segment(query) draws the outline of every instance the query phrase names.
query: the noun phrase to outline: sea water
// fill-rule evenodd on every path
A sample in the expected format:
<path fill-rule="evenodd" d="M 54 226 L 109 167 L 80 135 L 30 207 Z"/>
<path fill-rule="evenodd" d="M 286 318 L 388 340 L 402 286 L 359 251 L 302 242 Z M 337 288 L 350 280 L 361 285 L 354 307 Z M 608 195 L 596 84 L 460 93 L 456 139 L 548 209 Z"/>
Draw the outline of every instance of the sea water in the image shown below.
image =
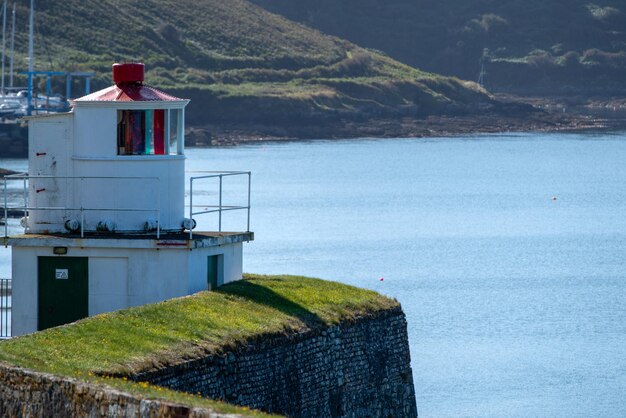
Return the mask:
<path fill-rule="evenodd" d="M 428 139 L 402 139 L 263 143 L 236 147 L 187 150 L 187 170 L 252 170 L 251 226 L 256 240 L 244 246 L 244 271 L 258 273 L 282 273 L 315 276 L 373 289 L 400 300 L 407 317 L 418 410 L 421 417 L 626 416 L 626 144 L 626 133 L 579 134 L 517 134 Z M 225 204 L 239 205 L 247 182 L 234 178 L 224 180 Z M 209 180 L 193 184 L 200 196 L 193 204 L 213 204 L 217 195 L 216 184 Z M 224 229 L 245 230 L 245 213 L 224 213 Z M 0 277 L 10 276 L 9 252 L 0 251 Z M 216 229 L 216 216 L 199 217 L 199 229 Z M 0 160 L 0 168 L 15 168 L 26 161 L 6 163 Z"/>

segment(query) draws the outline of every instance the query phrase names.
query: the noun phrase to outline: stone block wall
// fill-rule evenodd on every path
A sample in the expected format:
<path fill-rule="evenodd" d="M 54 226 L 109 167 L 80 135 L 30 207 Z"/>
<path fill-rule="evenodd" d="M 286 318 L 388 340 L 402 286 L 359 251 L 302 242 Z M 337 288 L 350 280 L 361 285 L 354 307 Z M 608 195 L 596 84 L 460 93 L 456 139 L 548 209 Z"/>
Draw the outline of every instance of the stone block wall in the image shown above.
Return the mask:
<path fill-rule="evenodd" d="M 410 359 L 406 321 L 403 312 L 399 308 L 357 320 L 353 323 L 345 323 L 323 330 L 312 331 L 295 336 L 276 336 L 266 337 L 238 350 L 219 356 L 210 356 L 162 369 L 129 376 L 135 380 L 193 393 L 239 405 L 294 417 L 416 417 L 417 413 Z"/>
<path fill-rule="evenodd" d="M 127 417 L 147 418 L 168 417 L 211 418 L 225 417 L 232 418 L 239 415 L 224 415 L 202 408 L 194 408 L 157 400 L 148 400 L 104 386 L 32 371 L 0 363 L 0 417 L 108 417 L 114 418 Z"/>

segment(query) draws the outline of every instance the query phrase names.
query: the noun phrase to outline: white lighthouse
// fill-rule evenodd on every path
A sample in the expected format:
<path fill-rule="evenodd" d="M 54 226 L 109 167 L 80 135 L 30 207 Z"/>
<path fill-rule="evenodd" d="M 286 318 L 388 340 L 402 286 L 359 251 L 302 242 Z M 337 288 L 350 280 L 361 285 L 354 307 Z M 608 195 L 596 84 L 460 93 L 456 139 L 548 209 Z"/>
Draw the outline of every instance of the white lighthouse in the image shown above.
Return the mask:
<path fill-rule="evenodd" d="M 73 101 L 73 108 L 69 113 L 41 115 L 29 118 L 29 171 L 27 175 L 12 177 L 26 184 L 23 223 L 25 234 L 8 238 L 8 244 L 12 246 L 13 294 L 12 330 L 15 336 L 74 321 L 81 318 L 122 308 L 155 302 L 213 288 L 242 277 L 242 243 L 254 239 L 248 223 L 244 232 L 221 232 L 221 223 L 215 232 L 192 232 L 196 223 L 193 205 L 185 205 L 184 113 L 189 100 L 177 98 L 144 84 L 144 65 L 139 63 L 113 64 L 113 86 Z M 250 211 L 249 172 L 208 173 L 196 178 L 219 177 L 219 205 L 202 211 L 221 214 L 225 210 L 244 209 Z M 247 205 L 222 207 L 222 176 L 248 175 Z"/>

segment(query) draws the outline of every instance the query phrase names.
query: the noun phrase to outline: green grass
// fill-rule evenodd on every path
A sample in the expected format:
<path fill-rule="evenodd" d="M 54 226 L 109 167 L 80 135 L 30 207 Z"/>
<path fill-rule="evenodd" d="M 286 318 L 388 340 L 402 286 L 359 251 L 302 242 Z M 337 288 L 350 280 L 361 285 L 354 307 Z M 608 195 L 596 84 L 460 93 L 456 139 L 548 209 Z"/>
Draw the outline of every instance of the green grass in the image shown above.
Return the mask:
<path fill-rule="evenodd" d="M 122 375 L 178 363 L 209 354 L 217 354 L 226 352 L 262 336 L 294 334 L 305 330 L 326 327 L 399 306 L 397 302 L 374 292 L 323 280 L 291 276 L 269 276 L 247 275 L 244 280 L 226 285 L 214 292 L 203 292 L 190 296 L 99 315 L 67 325 L 0 342 L 0 361 L 38 371 L 93 381 L 152 398 L 161 398 L 196 406 L 205 406 L 224 412 L 233 407 L 209 400 L 111 376 Z"/>

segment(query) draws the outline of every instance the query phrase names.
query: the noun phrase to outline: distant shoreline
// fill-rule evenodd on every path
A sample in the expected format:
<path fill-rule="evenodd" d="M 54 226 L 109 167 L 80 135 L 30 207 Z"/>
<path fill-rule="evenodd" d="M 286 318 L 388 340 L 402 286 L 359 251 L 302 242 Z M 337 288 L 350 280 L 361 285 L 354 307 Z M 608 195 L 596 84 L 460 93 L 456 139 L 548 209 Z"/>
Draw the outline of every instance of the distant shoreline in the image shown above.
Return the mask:
<path fill-rule="evenodd" d="M 260 125 L 240 126 L 209 125 L 201 128 L 191 128 L 187 134 L 192 146 L 230 146 L 268 141 L 292 141 L 322 139 L 401 138 L 443 137 L 493 133 L 520 132 L 553 132 L 626 129 L 626 117 L 612 118 L 579 114 L 547 112 L 538 112 L 524 117 L 492 115 L 442 116 L 430 116 L 420 119 L 412 118 L 390 119 L 371 119 L 367 121 L 340 121 L 314 126 L 277 127 Z"/>
<path fill-rule="evenodd" d="M 626 99 L 604 99 L 594 100 L 574 97 L 556 98 L 533 98 L 504 95 L 495 96 L 506 103 L 529 105 L 530 111 L 526 112 L 512 111 L 508 112 L 458 115 L 434 115 L 421 117 L 373 118 L 361 120 L 334 120 L 305 125 L 296 123 L 292 126 L 232 123 L 209 124 L 202 126 L 189 126 L 186 132 L 186 147 L 234 146 L 262 142 L 281 141 L 340 140 L 366 138 L 380 139 L 389 138 L 434 138 L 517 132 L 566 132 L 604 130 L 626 130 Z M 27 158 L 25 144 L 24 149 L 17 153 L 8 152 L 4 154 L 0 151 L 0 158 Z M 0 178 L 15 172 L 0 169 Z"/>

